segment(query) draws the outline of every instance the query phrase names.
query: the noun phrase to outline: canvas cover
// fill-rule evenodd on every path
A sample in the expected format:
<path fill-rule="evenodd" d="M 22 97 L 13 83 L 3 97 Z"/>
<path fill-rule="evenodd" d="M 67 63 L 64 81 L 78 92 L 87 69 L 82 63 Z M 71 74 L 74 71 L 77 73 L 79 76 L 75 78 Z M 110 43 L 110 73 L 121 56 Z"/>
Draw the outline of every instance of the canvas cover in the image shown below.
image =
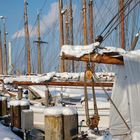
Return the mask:
<path fill-rule="evenodd" d="M 132 136 L 130 137 L 134 140 L 138 140 L 140 137 L 140 91 L 140 53 L 133 52 L 129 52 L 131 53 L 124 54 L 124 64 L 123 66 L 117 65 L 115 69 L 116 76 L 114 86 L 113 88 L 112 99 L 123 117 L 125 121 L 128 125 L 130 129 L 130 131 L 127 127 L 121 118 L 112 104 L 111 103 L 110 116 L 110 131 L 112 135 L 112 136 L 117 135 L 121 136 L 127 134 Z M 131 129 L 131 134 L 130 132 Z"/>

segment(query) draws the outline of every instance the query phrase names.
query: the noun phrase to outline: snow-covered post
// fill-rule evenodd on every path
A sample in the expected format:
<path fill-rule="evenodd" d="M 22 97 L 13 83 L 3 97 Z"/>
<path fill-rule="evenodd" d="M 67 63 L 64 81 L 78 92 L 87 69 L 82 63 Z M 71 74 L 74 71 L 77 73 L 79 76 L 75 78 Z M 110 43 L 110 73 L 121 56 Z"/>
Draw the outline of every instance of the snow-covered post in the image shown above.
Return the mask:
<path fill-rule="evenodd" d="M 10 102 L 10 109 L 11 121 L 11 125 L 12 127 L 21 128 L 21 114 L 22 110 L 27 109 L 29 109 L 29 101 L 27 100 L 13 100 L 11 101 Z"/>
<path fill-rule="evenodd" d="M 24 140 L 26 140 L 26 133 L 32 129 L 33 127 L 33 111 L 28 109 L 26 110 L 22 110 L 21 115 L 21 127 L 24 133 Z"/>
<path fill-rule="evenodd" d="M 73 140 L 77 138 L 78 130 L 78 116 L 76 110 L 72 109 L 74 108 L 62 107 L 49 107 L 44 110 L 45 117 L 45 140 Z"/>
<path fill-rule="evenodd" d="M 3 116 L 7 115 L 7 98 L 5 97 L 0 97 L 0 117 L 4 117 Z"/>
<path fill-rule="evenodd" d="M 17 100 L 14 100 L 10 101 L 10 111 L 11 123 L 11 127 L 12 127 L 20 128 L 21 124 L 20 126 L 20 115 L 21 117 L 20 112 L 21 114 L 20 109 L 20 102 Z"/>
<path fill-rule="evenodd" d="M 18 99 L 21 100 L 23 96 L 22 97 L 23 90 L 21 86 L 19 86 L 18 89 Z"/>

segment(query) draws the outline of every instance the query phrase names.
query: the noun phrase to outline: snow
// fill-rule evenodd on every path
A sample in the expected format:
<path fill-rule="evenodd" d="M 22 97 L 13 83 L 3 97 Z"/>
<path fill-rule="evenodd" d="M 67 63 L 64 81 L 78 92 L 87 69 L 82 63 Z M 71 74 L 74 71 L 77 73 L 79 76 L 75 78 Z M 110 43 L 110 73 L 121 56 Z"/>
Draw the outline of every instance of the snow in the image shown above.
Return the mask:
<path fill-rule="evenodd" d="M 0 123 L 0 140 L 21 140 L 21 138 L 20 138 L 11 131 L 9 127 L 6 127 Z"/>
<path fill-rule="evenodd" d="M 77 45 L 73 46 L 75 45 L 63 45 L 61 49 L 60 56 L 62 56 L 64 52 L 65 55 L 77 56 L 75 57 L 79 58 L 85 54 L 89 54 L 94 51 L 94 50 L 98 45 L 99 47 L 99 44 L 101 43 L 97 42 L 89 45 L 82 45 L 84 46 L 79 45 L 75 46 Z"/>
<path fill-rule="evenodd" d="M 22 99 L 21 101 L 20 99 L 20 106 L 25 106 L 30 105 L 30 104 L 29 100 Z"/>
<path fill-rule="evenodd" d="M 0 101 L 3 101 L 7 99 L 6 97 L 0 97 Z"/>
<path fill-rule="evenodd" d="M 23 106 L 29 105 L 29 101 L 27 100 L 12 100 L 9 102 L 10 106 L 20 106 L 18 105 Z"/>
<path fill-rule="evenodd" d="M 45 74 L 41 75 L 37 75 L 25 76 L 21 76 L 7 77 L 3 78 L 4 83 L 6 84 L 10 84 L 14 82 L 27 82 L 38 83 L 50 81 L 55 81 L 60 82 L 69 81 L 73 82 L 72 81 L 74 82 L 79 81 L 83 81 L 84 79 L 84 72 L 76 73 L 70 73 L 66 72 L 62 73 L 50 72 L 51 73 L 47 73 L 44 75 Z M 96 73 L 96 75 L 98 78 L 99 79 L 104 80 L 102 81 L 106 81 L 110 80 L 109 81 L 113 80 L 114 77 L 112 76 L 114 76 L 113 73 L 107 73 L 101 72 L 103 73 Z"/>
<path fill-rule="evenodd" d="M 47 73 L 44 75 L 40 75 L 24 76 L 16 76 L 14 77 L 10 76 L 12 77 L 7 77 L 3 78 L 3 80 L 5 84 L 9 84 L 15 82 L 28 82 L 39 83 L 47 81 L 49 81 L 54 78 L 56 80 L 66 81 L 70 79 L 73 79 L 78 81 L 81 75 L 84 75 L 80 73 L 69 73 L 65 72 L 63 73 L 49 72 L 51 73 Z"/>
<path fill-rule="evenodd" d="M 77 111 L 73 108 L 63 107 L 57 106 L 59 107 L 50 107 L 45 109 L 44 114 L 47 116 L 51 116 L 51 115 L 55 116 L 64 115 L 72 115 L 77 114 Z"/>
<path fill-rule="evenodd" d="M 108 46 L 104 47 L 104 48 L 99 50 L 98 53 L 101 54 L 113 52 L 118 52 L 119 54 L 123 54 L 127 52 L 123 49 L 121 48 L 112 47 L 110 46 Z"/>
<path fill-rule="evenodd" d="M 19 106 L 20 105 L 20 101 L 18 100 L 12 100 L 9 102 L 10 106 Z"/>
<path fill-rule="evenodd" d="M 73 56 L 77 58 L 79 58 L 87 54 L 89 54 L 95 51 L 97 52 L 95 53 L 101 54 L 113 52 L 118 52 L 119 54 L 123 54 L 127 52 L 123 49 L 122 48 L 118 48 L 110 46 L 106 46 L 102 47 L 102 45 L 99 49 L 98 46 L 100 45 L 99 42 L 94 43 L 89 45 L 83 45 L 85 46 L 76 45 L 78 46 L 74 45 L 73 46 L 71 45 L 63 45 L 61 49 L 60 55 L 62 58 L 63 54 Z"/>
<path fill-rule="evenodd" d="M 34 111 L 32 112 L 43 113 L 45 109 L 45 106 L 40 106 L 42 105 L 38 106 L 30 106 L 30 109 Z"/>

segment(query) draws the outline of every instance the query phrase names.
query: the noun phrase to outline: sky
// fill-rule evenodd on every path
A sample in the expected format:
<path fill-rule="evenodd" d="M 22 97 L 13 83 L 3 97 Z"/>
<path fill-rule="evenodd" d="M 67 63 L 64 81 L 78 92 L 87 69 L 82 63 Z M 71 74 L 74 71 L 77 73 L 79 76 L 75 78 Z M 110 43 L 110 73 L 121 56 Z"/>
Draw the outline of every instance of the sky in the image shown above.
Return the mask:
<path fill-rule="evenodd" d="M 24 7 L 24 0 L 0 0 L 1 5 L 0 12 L 0 16 L 5 16 L 6 18 L 6 26 L 8 34 L 9 41 L 10 40 L 14 39 L 13 38 L 14 33 L 19 30 L 19 28 L 23 27 L 23 23 Z M 42 13 L 47 14 L 51 7 L 50 5 L 55 2 L 57 1 L 55 0 L 47 0 L 47 4 L 45 6 L 42 5 L 44 4 L 46 0 L 28 0 L 28 11 L 29 21 L 29 25 L 35 24 L 34 23 L 36 18 L 37 12 L 38 11 L 43 7 L 44 7 L 42 12 Z M 2 26 L 2 20 L 1 22 L 1 28 Z"/>

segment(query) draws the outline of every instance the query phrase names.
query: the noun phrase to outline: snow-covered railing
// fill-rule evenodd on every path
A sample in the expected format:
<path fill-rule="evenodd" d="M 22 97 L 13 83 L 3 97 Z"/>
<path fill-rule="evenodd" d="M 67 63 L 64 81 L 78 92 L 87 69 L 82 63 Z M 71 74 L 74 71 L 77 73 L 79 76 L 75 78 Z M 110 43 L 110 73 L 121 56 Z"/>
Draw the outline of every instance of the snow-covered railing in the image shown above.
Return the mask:
<path fill-rule="evenodd" d="M 66 73 L 68 72 L 61 73 L 52 72 L 41 75 L 20 76 L 16 76 L 2 77 L 1 80 L 2 80 L 4 84 L 9 84 L 26 85 L 50 85 L 67 86 L 83 86 L 84 84 L 84 72 L 78 73 Z M 112 86 L 112 84 L 111 84 L 114 80 L 114 76 L 116 76 L 112 73 L 96 73 L 96 76 L 98 80 L 99 81 L 95 80 L 95 86 L 99 86 L 101 84 L 96 82 L 106 82 L 105 85 L 108 81 L 109 82 L 109 86 Z M 87 82 L 87 86 L 91 86 L 91 82 L 89 79 Z"/>

